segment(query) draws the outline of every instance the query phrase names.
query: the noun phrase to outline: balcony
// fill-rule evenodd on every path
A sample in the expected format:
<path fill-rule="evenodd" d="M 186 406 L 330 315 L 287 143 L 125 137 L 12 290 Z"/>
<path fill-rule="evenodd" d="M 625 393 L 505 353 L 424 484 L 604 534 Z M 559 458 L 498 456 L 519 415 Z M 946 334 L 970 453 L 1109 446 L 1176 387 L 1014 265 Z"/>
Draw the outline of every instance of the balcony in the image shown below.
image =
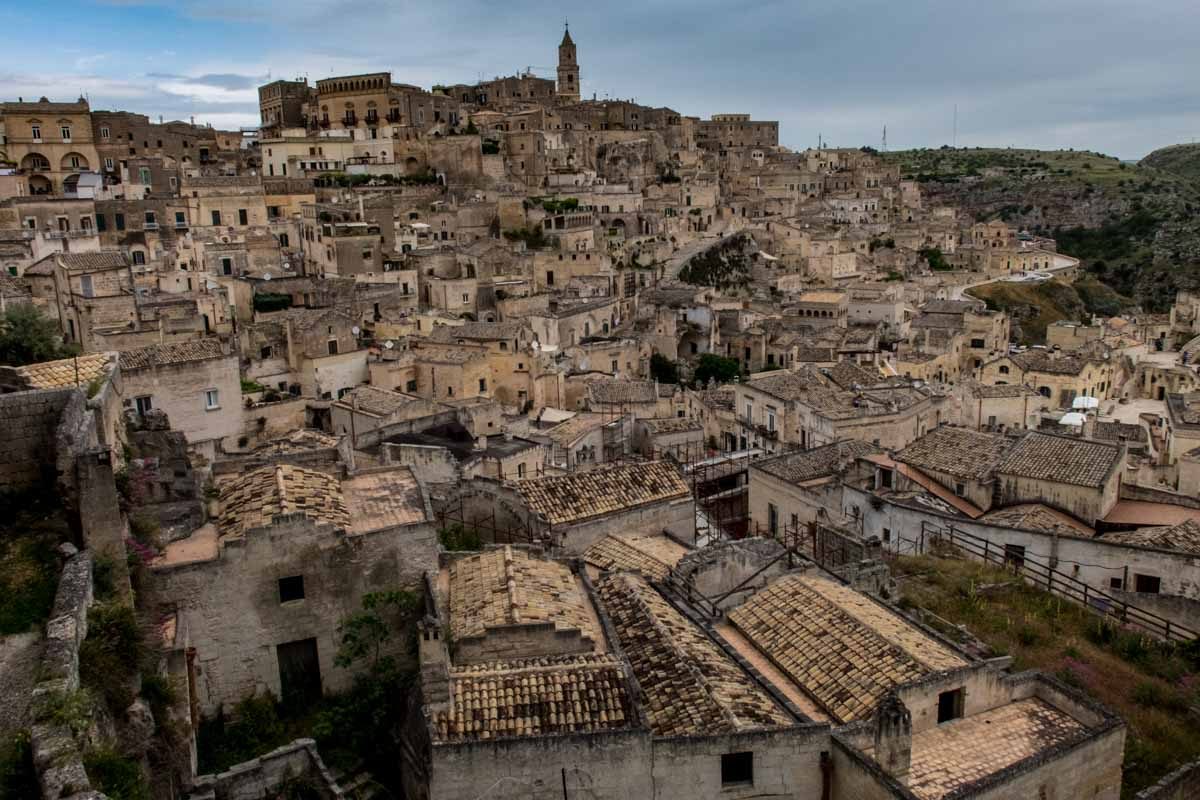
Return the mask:
<path fill-rule="evenodd" d="M 157 222 L 146 222 L 142 225 L 144 230 L 158 230 L 159 226 Z"/>
<path fill-rule="evenodd" d="M 772 440 L 777 440 L 779 436 L 779 432 L 778 429 L 756 424 L 754 427 L 756 433 L 765 439 Z"/>

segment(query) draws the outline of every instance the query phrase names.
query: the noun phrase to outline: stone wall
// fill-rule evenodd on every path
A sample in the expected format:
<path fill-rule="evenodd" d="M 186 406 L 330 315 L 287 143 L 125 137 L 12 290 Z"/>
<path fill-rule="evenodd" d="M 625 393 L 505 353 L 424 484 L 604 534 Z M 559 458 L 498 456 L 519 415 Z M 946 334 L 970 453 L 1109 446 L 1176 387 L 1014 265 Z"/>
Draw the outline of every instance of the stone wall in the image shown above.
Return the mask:
<path fill-rule="evenodd" d="M 246 762 L 234 766 L 222 773 L 197 777 L 188 796 L 188 800 L 256 800 L 271 796 L 289 779 L 302 778 L 321 800 L 339 800 L 346 797 L 323 762 L 312 739 L 299 739 Z"/>
<path fill-rule="evenodd" d="M 87 634 L 88 609 L 93 600 L 92 555 L 86 551 L 72 554 L 63 568 L 50 619 L 46 626 L 46 638 L 39 680 L 33 691 L 33 725 L 30 732 L 34 762 L 44 800 L 85 797 L 91 787 L 84 768 L 82 748 L 68 725 L 53 718 L 50 710 L 57 698 L 80 689 L 79 649 Z"/>
<path fill-rule="evenodd" d="M 1196 761 L 1182 767 L 1166 776 L 1154 785 L 1145 789 L 1136 796 L 1134 800 L 1191 800 L 1195 795 L 1195 788 L 1200 785 L 1200 761 Z"/>
<path fill-rule="evenodd" d="M 385 443 L 381 447 L 384 464 L 399 464 L 411 467 L 426 484 L 435 483 L 453 483 L 461 478 L 458 462 L 447 448 L 422 445 Z"/>
<path fill-rule="evenodd" d="M 78 391 L 73 388 L 51 390 L 31 391 L 0 395 L 0 419 L 4 420 L 4 447 L 0 449 L 0 489 L 17 489 L 29 486 L 43 479 L 56 451 L 56 434 L 60 419 L 71 398 Z"/>

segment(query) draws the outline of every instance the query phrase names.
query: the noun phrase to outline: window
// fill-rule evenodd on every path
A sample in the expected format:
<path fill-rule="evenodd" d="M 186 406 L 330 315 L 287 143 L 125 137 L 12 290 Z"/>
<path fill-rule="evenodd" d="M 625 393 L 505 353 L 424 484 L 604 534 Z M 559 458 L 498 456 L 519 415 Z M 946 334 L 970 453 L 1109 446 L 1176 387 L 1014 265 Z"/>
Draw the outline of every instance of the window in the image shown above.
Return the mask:
<path fill-rule="evenodd" d="M 1118 577 L 1112 577 L 1109 582 L 1110 584 L 1110 589 L 1119 590 L 1123 589 L 1123 579 Z"/>
<path fill-rule="evenodd" d="M 296 576 L 290 576 L 278 579 L 279 603 L 285 603 L 305 599 L 304 582 L 302 574 Z"/>
<path fill-rule="evenodd" d="M 185 212 L 181 211 L 176 211 L 174 215 L 176 228 L 183 228 L 187 226 Z"/>
<path fill-rule="evenodd" d="M 957 689 L 940 693 L 938 697 L 938 725 L 943 723 L 963 717 L 963 689 Z"/>
<path fill-rule="evenodd" d="M 890 489 L 893 485 L 893 470 L 885 468 L 880 468 L 879 473 L 879 482 L 880 488 Z"/>
<path fill-rule="evenodd" d="M 103 232 L 107 230 L 107 221 L 105 216 L 101 214 L 97 214 L 96 219 L 96 230 L 99 232 Z"/>
<path fill-rule="evenodd" d="M 233 262 L 231 257 L 221 257 L 221 267 L 223 275 L 232 275 Z"/>
<path fill-rule="evenodd" d="M 486 392 L 486 379 L 480 378 L 478 382 L 479 386 L 479 392 Z"/>
<path fill-rule="evenodd" d="M 891 532 L 890 528 L 884 527 L 882 530 L 882 541 L 885 543 L 891 543 Z"/>
<path fill-rule="evenodd" d="M 144 265 L 146 262 L 146 255 L 144 251 L 136 250 L 132 252 L 133 265 Z"/>
<path fill-rule="evenodd" d="M 520 480 L 526 477 L 526 466 L 523 462 L 517 465 L 517 475 Z"/>
<path fill-rule="evenodd" d="M 778 507 L 772 503 L 768 503 L 768 527 L 769 531 L 772 535 L 776 535 L 778 532 Z"/>
<path fill-rule="evenodd" d="M 248 225 L 248 213 L 247 209 L 239 209 L 238 214 L 239 220 L 239 224 L 243 226 Z"/>
<path fill-rule="evenodd" d="M 107 127 L 100 127 L 100 135 L 102 139 L 110 139 L 110 129 Z"/>
<path fill-rule="evenodd" d="M 1161 580 L 1158 576 L 1154 576 L 1134 573 L 1134 591 L 1140 593 L 1156 594 L 1160 593 L 1161 585 Z"/>
<path fill-rule="evenodd" d="M 339 353 L 338 347 L 338 343 L 337 339 L 330 339 L 327 343 L 327 349 L 329 355 L 335 355 Z"/>
<path fill-rule="evenodd" d="M 415 379 L 407 381 L 406 386 L 406 391 L 411 392 L 417 391 L 418 386 L 417 381 Z"/>
<path fill-rule="evenodd" d="M 110 157 L 106 157 L 104 160 L 104 166 L 106 171 L 114 171 L 114 160 Z"/>
<path fill-rule="evenodd" d="M 31 125 L 31 135 L 33 140 L 37 141 L 41 141 L 41 132 L 40 125 Z"/>
<path fill-rule="evenodd" d="M 123 213 L 118 212 L 114 214 L 114 219 L 115 227 L 117 231 L 121 231 L 125 230 L 125 218 Z"/>
<path fill-rule="evenodd" d="M 219 210 L 212 210 L 211 215 L 212 225 L 217 226 L 221 225 L 221 214 Z"/>
<path fill-rule="evenodd" d="M 766 409 L 767 417 L 767 430 L 770 432 L 774 432 L 776 428 L 776 409 L 768 405 Z"/>
<path fill-rule="evenodd" d="M 1004 558 L 1006 566 L 1010 566 L 1019 571 L 1023 566 L 1025 558 L 1025 547 L 1021 545 L 1009 544 L 1004 544 Z"/>
<path fill-rule="evenodd" d="M 141 396 L 134 398 L 136 410 L 139 415 L 144 415 L 152 409 L 152 396 Z"/>
<path fill-rule="evenodd" d="M 264 346 L 260 349 L 260 358 L 264 360 L 271 358 L 272 354 L 272 347 L 268 345 Z"/>
<path fill-rule="evenodd" d="M 721 755 L 721 780 L 722 786 L 743 785 L 753 785 L 753 752 L 740 752 Z"/>
<path fill-rule="evenodd" d="M 205 406 L 206 410 L 214 410 L 220 408 L 219 401 L 219 391 L 216 389 L 210 389 L 205 391 L 204 395 L 205 401 Z"/>
<path fill-rule="evenodd" d="M 81 294 L 88 299 L 94 296 L 93 279 L 91 275 L 84 275 L 80 277 Z"/>
<path fill-rule="evenodd" d="M 546 286 L 554 286 L 554 271 L 547 271 L 546 276 Z"/>
<path fill-rule="evenodd" d="M 146 167 L 139 167 L 139 180 L 141 184 L 148 186 L 152 186 L 152 174 L 150 168 Z"/>
<path fill-rule="evenodd" d="M 955 483 L 955 494 L 960 497 L 966 497 L 966 486 L 962 483 Z"/>
<path fill-rule="evenodd" d="M 973 349 L 982 349 L 986 347 L 985 340 L 981 338 L 972 338 L 970 345 Z"/>
<path fill-rule="evenodd" d="M 999 374 L 1008 375 L 1010 372 L 1010 367 L 1002 365 L 998 369 Z"/>
<path fill-rule="evenodd" d="M 152 229 L 157 228 L 157 224 L 156 213 L 152 211 L 146 211 L 144 215 L 144 226 L 148 229 Z"/>

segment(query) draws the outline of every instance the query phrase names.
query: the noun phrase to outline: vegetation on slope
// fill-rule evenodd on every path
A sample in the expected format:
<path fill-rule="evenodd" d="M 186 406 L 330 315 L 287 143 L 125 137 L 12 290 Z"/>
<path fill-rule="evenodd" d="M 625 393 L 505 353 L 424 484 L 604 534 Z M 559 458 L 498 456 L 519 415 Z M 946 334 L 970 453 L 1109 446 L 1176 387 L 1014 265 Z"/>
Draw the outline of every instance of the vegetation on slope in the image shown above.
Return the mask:
<path fill-rule="evenodd" d="M 943 148 L 884 153 L 885 159 L 900 166 L 903 177 L 919 180 L 930 202 L 956 205 L 981 220 L 1002 219 L 1021 229 L 1058 239 L 1060 251 L 1079 258 L 1096 278 L 1150 311 L 1165 311 L 1180 288 L 1200 288 L 1200 228 L 1194 221 L 1200 206 L 1200 180 L 1190 177 L 1184 169 L 1168 170 L 1124 162 L 1102 154 L 1080 151 L 1048 151 L 978 148 L 957 149 Z"/>
<path fill-rule="evenodd" d="M 57 588 L 58 572 L 57 545 L 70 539 L 69 529 L 58 507 L 60 501 L 46 493 L 30 492 L 18 494 L 0 494 L 0 635 L 22 633 L 41 626 L 48 618 Z"/>
<path fill-rule="evenodd" d="M 1130 307 L 1131 301 L 1089 275 L 1071 284 L 1056 280 L 1017 283 L 1001 281 L 974 287 L 967 293 L 985 301 L 989 309 L 1005 311 L 1010 315 L 1014 339 L 1023 345 L 1044 344 L 1047 326 L 1062 320 L 1088 322 L 1092 315 L 1112 316 Z"/>
<path fill-rule="evenodd" d="M 1200 180 L 1200 144 L 1193 143 L 1168 146 L 1154 151 L 1141 160 L 1138 165 L 1142 167 L 1148 167 L 1180 177 L 1193 180 Z"/>
<path fill-rule="evenodd" d="M 1121 715 L 1128 725 L 1124 764 L 1123 798 L 1130 798 L 1174 769 L 1200 757 L 1200 720 L 1188 710 L 1200 703 L 1200 646 L 1164 645 L 1144 635 L 1116 628 L 1078 605 L 1032 587 L 1005 571 L 973 561 L 926 556 L 897 558 L 892 567 L 902 590 L 901 607 L 920 607 L 937 616 L 925 620 L 960 642 L 974 635 L 996 655 L 1011 655 L 1014 670 L 1039 669 L 1089 694 Z"/>

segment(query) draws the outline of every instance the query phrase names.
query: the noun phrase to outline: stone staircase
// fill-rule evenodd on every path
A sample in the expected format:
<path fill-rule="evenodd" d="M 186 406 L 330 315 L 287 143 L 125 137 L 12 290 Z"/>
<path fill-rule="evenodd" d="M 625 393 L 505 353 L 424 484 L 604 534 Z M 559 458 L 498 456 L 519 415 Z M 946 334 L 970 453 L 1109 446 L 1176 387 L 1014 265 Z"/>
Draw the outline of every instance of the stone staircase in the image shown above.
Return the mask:
<path fill-rule="evenodd" d="M 332 775 L 346 800 L 394 800 L 391 794 L 377 783 L 374 778 L 361 762 L 344 770 L 340 769 L 332 769 Z"/>

